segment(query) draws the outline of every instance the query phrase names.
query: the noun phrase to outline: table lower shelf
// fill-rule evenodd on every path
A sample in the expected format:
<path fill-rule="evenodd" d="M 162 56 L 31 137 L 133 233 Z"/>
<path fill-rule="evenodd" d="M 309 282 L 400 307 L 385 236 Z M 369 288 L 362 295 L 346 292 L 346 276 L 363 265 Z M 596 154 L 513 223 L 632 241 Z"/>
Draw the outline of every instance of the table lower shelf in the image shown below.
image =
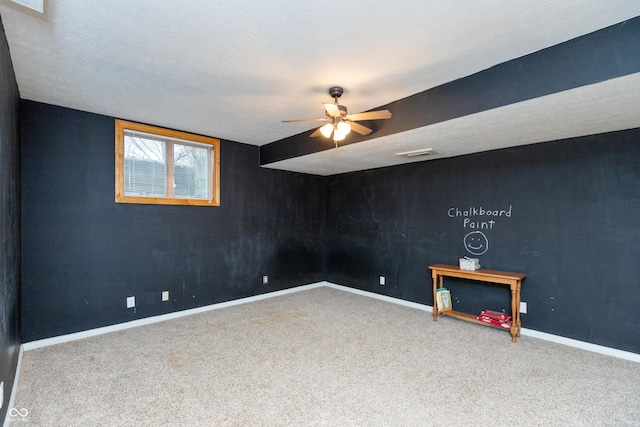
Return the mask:
<path fill-rule="evenodd" d="M 468 313 L 453 310 L 444 312 L 438 311 L 438 314 L 442 317 L 443 315 L 456 318 L 473 323 L 494 328 L 497 329 L 506 331 L 511 333 L 512 337 L 512 341 L 516 342 L 515 341 L 515 337 L 520 336 L 520 331 L 518 330 L 517 325 L 513 325 L 509 328 L 507 328 L 478 320 L 477 316 Z"/>

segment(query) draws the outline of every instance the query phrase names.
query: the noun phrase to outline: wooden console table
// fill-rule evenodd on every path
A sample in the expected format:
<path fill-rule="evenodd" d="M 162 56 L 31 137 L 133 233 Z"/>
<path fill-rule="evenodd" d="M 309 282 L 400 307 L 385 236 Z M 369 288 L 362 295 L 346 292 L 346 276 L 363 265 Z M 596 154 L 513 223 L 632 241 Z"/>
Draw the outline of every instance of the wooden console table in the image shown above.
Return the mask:
<path fill-rule="evenodd" d="M 476 316 L 471 314 L 455 311 L 440 312 L 437 307 L 436 300 L 436 295 L 437 289 L 443 287 L 444 277 L 459 278 L 506 285 L 510 286 L 511 294 L 511 308 L 512 324 L 510 331 L 512 338 L 512 342 L 516 342 L 516 338 L 520 336 L 521 323 L 520 318 L 520 296 L 522 280 L 526 277 L 526 274 L 481 269 L 473 271 L 467 270 L 462 270 L 457 266 L 438 264 L 428 266 L 432 271 L 434 304 L 433 309 L 433 320 L 436 321 L 439 313 L 441 317 L 446 315 L 469 321 L 487 326 L 491 326 L 503 329 L 499 326 L 496 326 L 477 320 Z"/>

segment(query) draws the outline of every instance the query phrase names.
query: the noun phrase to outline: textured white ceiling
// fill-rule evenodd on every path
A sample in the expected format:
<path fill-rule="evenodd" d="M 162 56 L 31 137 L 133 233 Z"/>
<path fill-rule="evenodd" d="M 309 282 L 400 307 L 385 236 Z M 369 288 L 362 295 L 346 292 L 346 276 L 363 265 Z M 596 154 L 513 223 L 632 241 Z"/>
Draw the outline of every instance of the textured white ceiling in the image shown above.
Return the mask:
<path fill-rule="evenodd" d="M 353 112 L 367 110 L 639 15 L 640 0 L 536 0 L 453 0 L 443 1 L 367 0 L 308 2 L 276 0 L 254 2 L 218 1 L 66 0 L 45 1 L 44 15 L 5 0 L 1 0 L 0 9 L 22 98 L 208 135 L 260 146 L 313 128 L 313 124 L 281 123 L 281 120 L 322 116 L 329 86 L 340 85 L 347 89 L 341 100 Z M 368 141 L 369 146 L 392 144 L 402 151 L 404 137 L 394 136 Z M 413 141 L 429 133 L 430 127 L 412 132 Z M 553 115 L 531 126 L 553 126 Z M 359 143 L 349 150 L 372 150 Z M 483 126 L 484 119 L 472 125 Z"/>

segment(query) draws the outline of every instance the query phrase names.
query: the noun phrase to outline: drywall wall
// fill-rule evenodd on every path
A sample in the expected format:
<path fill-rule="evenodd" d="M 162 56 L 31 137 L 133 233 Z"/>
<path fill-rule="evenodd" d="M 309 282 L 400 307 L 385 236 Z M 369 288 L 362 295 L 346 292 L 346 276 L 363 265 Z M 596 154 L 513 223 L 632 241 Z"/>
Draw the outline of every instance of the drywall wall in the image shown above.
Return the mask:
<path fill-rule="evenodd" d="M 227 141 L 221 141 L 221 207 L 164 206 L 115 203 L 114 175 L 115 161 L 114 118 L 28 101 L 22 101 L 22 199 L 23 279 L 22 298 L 23 334 L 25 342 L 211 304 L 318 281 L 324 278 L 324 180 L 320 177 L 259 168 L 259 147 Z M 130 296 L 136 296 L 136 307 L 127 309 L 125 299 Z M 162 291 L 169 291 L 169 301 L 161 301 Z M 262 275 L 269 275 L 269 284 L 262 284 Z"/>
<path fill-rule="evenodd" d="M 413 164 L 327 177 L 327 281 L 421 303 L 432 304 L 430 263 L 456 264 L 461 256 L 478 257 L 483 268 L 526 273 L 521 300 L 528 302 L 528 313 L 521 318 L 524 327 L 636 353 L 640 352 L 640 289 L 637 285 L 640 274 L 640 143 L 640 129 L 539 144 Z M 503 287 L 448 280 L 456 309 L 476 313 L 485 308 L 509 310 L 510 293 Z M 386 285 L 379 285 L 379 276 L 386 276 Z"/>
<path fill-rule="evenodd" d="M 0 382 L 3 388 L 0 392 L 4 401 L 0 408 L 0 420 L 4 420 L 7 413 L 9 400 L 14 381 L 19 351 L 20 339 L 19 295 L 20 291 L 20 195 L 19 152 L 19 94 L 4 32 L 0 22 L 0 225 L 1 244 L 0 249 Z"/>
<path fill-rule="evenodd" d="M 26 340 L 45 338 L 322 280 L 432 305 L 430 263 L 456 263 L 460 256 L 478 257 L 485 268 L 527 273 L 522 294 L 529 307 L 522 324 L 528 328 L 632 352 L 640 352 L 640 323 L 635 309 L 640 301 L 636 283 L 640 269 L 635 261 L 640 244 L 640 145 L 640 129 L 598 135 L 322 178 L 258 168 L 257 147 L 222 141 L 222 207 L 199 208 L 114 204 L 113 199 L 113 118 L 26 101 L 22 102 L 23 128 L 23 329 Z M 501 287 L 450 281 L 456 308 L 473 313 L 483 308 L 508 309 L 509 293 Z M 130 295 L 137 296 L 137 309 L 125 309 L 125 298 Z M 160 292 L 166 288 L 172 296 L 168 304 L 160 301 Z M 262 274 L 271 276 L 268 286 L 261 285 Z M 379 285 L 379 276 L 386 277 L 386 285 Z"/>

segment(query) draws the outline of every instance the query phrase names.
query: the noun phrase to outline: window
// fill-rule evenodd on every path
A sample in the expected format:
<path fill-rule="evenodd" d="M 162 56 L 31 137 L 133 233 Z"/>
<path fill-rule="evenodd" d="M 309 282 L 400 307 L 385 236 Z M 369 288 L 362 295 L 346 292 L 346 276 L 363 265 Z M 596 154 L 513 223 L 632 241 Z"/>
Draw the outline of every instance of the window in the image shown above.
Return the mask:
<path fill-rule="evenodd" d="M 219 177 L 220 162 L 219 157 L 219 140 L 212 138 L 135 123 L 120 120 L 116 120 L 116 202 L 123 203 L 185 205 L 216 206 L 220 204 L 219 196 L 220 192 Z"/>

